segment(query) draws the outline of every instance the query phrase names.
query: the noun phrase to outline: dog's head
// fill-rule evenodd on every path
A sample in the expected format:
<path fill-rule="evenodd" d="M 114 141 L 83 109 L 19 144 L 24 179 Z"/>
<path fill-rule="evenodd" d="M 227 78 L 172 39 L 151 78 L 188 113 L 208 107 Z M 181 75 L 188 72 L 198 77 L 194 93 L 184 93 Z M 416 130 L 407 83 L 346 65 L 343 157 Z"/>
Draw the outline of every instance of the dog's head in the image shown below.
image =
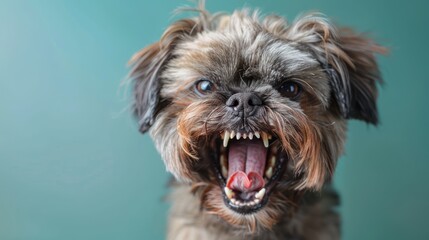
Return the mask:
<path fill-rule="evenodd" d="M 343 149 L 347 119 L 355 118 L 376 125 L 378 121 L 376 103 L 377 92 L 376 83 L 381 80 L 374 53 L 384 53 L 384 49 L 365 37 L 346 29 L 338 29 L 323 17 L 317 14 L 306 15 L 289 24 L 283 19 L 273 15 L 261 18 L 257 14 L 245 10 L 235 12 L 231 15 L 210 15 L 203 10 L 198 18 L 179 20 L 170 26 L 159 41 L 143 49 L 131 59 L 132 69 L 130 75 L 135 84 L 135 113 L 139 120 L 141 133 L 149 130 L 168 169 L 178 181 L 193 184 L 195 192 L 201 198 L 202 210 L 218 215 L 231 224 L 244 226 L 269 228 L 291 209 L 302 191 L 320 189 L 333 173 L 337 160 Z"/>

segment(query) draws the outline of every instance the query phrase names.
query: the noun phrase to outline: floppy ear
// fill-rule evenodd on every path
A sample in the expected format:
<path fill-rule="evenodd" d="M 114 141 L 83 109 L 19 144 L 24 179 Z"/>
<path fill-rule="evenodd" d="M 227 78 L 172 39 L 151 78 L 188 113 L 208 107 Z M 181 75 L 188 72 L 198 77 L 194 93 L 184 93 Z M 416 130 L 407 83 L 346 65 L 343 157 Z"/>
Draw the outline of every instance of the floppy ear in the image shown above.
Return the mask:
<path fill-rule="evenodd" d="M 294 22 L 290 27 L 288 33 L 288 38 L 305 44 L 320 62 L 322 67 L 330 78 L 331 87 L 334 100 L 342 116 L 347 119 L 350 118 L 358 119 L 376 125 L 378 122 L 378 115 L 376 103 L 377 94 L 377 83 L 383 83 L 376 60 L 375 53 L 383 54 L 387 52 L 385 48 L 378 45 L 368 38 L 362 35 L 358 35 L 349 29 L 338 29 L 324 18 L 317 15 L 307 15 Z"/>
<path fill-rule="evenodd" d="M 358 35 L 347 29 L 342 29 L 340 33 L 338 41 L 339 46 L 345 54 L 344 58 L 348 57 L 349 64 L 345 64 L 347 73 L 349 80 L 349 85 L 342 86 L 340 79 L 331 79 L 331 84 L 335 98 L 343 116 L 347 118 L 353 118 L 362 120 L 372 124 L 377 125 L 378 121 L 378 114 L 376 100 L 378 94 L 377 89 L 377 82 L 382 83 L 381 75 L 375 57 L 375 53 L 385 53 L 386 49 L 376 44 L 371 40 L 361 35 Z M 343 94 L 348 96 L 343 99 Z M 344 105 L 341 101 L 345 101 Z"/>
<path fill-rule="evenodd" d="M 176 45 L 181 41 L 201 30 L 196 21 L 191 19 L 182 19 L 172 24 L 164 33 L 159 42 L 157 42 L 143 49 L 135 54 L 131 59 L 129 63 L 132 68 L 129 74 L 129 78 L 134 82 L 134 102 L 133 106 L 135 115 L 139 118 L 140 130 L 143 133 L 147 131 L 152 125 L 156 117 L 157 112 L 161 110 L 161 104 L 160 91 L 162 87 L 162 82 L 160 78 L 161 74 L 168 62 L 173 56 L 173 51 Z"/>

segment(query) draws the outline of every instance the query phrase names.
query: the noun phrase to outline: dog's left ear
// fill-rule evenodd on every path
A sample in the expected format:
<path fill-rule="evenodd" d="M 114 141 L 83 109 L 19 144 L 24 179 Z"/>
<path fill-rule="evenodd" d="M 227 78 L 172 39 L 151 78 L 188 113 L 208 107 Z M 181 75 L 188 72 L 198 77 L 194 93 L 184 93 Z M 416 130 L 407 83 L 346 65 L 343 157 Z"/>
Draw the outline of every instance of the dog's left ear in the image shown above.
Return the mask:
<path fill-rule="evenodd" d="M 376 83 L 382 83 L 382 79 L 375 56 L 376 53 L 386 53 L 386 49 L 376 44 L 370 39 L 364 36 L 355 34 L 350 29 L 340 29 L 337 42 L 338 48 L 343 52 L 336 56 L 337 52 L 333 52 L 332 63 L 328 65 L 325 69 L 328 74 L 331 78 L 331 85 L 336 102 L 343 117 L 358 119 L 374 125 L 378 125 L 378 114 L 376 100 L 378 93 Z M 335 69 L 331 69 L 333 65 Z"/>
<path fill-rule="evenodd" d="M 169 60 L 173 58 L 173 51 L 179 42 L 186 39 L 200 31 L 202 27 L 198 25 L 196 20 L 192 19 L 182 19 L 169 26 L 159 41 L 141 50 L 134 55 L 129 62 L 132 68 L 129 74 L 129 78 L 134 82 L 134 104 L 133 106 L 135 115 L 139 118 L 140 130 L 143 133 L 147 131 L 152 125 L 156 117 L 157 112 L 162 108 L 161 104 L 160 92 L 162 85 L 160 77 L 162 72 L 169 61 Z"/>
<path fill-rule="evenodd" d="M 370 39 L 362 35 L 357 34 L 349 29 L 338 29 L 323 17 L 318 15 L 307 15 L 294 22 L 288 29 L 287 33 L 287 38 L 304 44 L 316 57 L 330 78 L 332 93 L 336 104 L 342 116 L 347 119 L 352 118 L 361 120 L 372 124 L 377 125 L 378 121 L 378 115 L 376 103 L 376 99 L 378 94 L 376 84 L 382 82 L 382 80 L 376 60 L 375 53 L 383 54 L 387 52 L 385 48 L 376 44 Z"/>

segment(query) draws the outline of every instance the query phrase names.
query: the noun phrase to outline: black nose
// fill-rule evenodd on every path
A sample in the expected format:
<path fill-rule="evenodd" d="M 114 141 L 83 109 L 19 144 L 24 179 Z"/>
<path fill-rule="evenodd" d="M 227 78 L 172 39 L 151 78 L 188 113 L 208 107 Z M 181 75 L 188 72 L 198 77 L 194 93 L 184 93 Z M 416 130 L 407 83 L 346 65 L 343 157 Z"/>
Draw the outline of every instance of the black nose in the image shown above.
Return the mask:
<path fill-rule="evenodd" d="M 237 93 L 233 95 L 227 100 L 226 105 L 231 108 L 236 116 L 245 117 L 253 116 L 262 105 L 262 101 L 255 93 L 251 93 L 247 92 L 248 93 Z"/>

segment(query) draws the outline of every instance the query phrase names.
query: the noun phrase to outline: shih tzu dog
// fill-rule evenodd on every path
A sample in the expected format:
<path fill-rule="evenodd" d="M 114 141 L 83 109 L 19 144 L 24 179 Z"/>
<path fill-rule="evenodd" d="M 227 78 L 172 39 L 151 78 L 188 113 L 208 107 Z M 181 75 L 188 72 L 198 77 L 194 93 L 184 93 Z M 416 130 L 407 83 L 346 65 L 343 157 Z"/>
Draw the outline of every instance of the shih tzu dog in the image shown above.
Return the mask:
<path fill-rule="evenodd" d="M 378 121 L 376 104 L 377 84 L 381 79 L 374 54 L 384 53 L 385 49 L 366 37 L 347 29 L 336 27 L 320 14 L 303 15 L 291 23 L 278 16 L 272 15 L 261 17 L 257 11 L 241 10 L 230 15 L 218 14 L 212 15 L 200 8 L 198 17 L 180 20 L 170 25 L 159 41 L 138 52 L 132 57 L 130 77 L 134 85 L 134 109 L 142 133 L 149 131 L 165 163 L 167 170 L 174 175 L 172 199 L 167 239 L 282 239 L 331 240 L 340 238 L 339 219 L 336 209 L 339 200 L 330 183 L 338 159 L 343 152 L 348 119 L 357 119 L 376 125 Z"/>

